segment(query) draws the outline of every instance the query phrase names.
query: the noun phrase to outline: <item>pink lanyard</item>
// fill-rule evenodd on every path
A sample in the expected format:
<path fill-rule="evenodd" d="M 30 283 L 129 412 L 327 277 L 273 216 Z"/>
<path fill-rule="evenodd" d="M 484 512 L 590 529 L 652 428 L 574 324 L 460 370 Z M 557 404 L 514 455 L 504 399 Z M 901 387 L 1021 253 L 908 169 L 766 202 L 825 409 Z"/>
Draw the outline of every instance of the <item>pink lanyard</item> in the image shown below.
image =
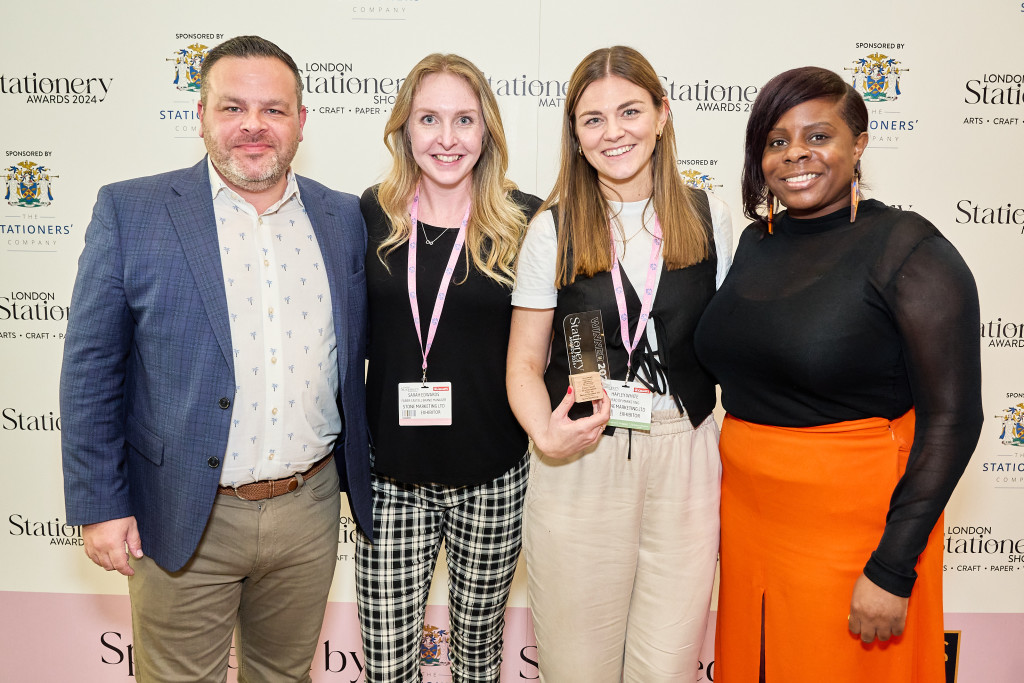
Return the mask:
<path fill-rule="evenodd" d="M 620 331 L 623 344 L 627 351 L 627 365 L 626 382 L 630 376 L 632 354 L 645 330 L 653 304 L 655 284 L 658 272 L 658 259 L 662 243 L 662 230 L 656 214 L 654 218 L 653 240 L 646 281 L 641 301 L 641 310 L 636 330 L 630 344 L 628 326 L 628 314 L 616 250 L 614 230 L 610 226 L 612 266 L 611 271 L 620 322 Z"/>
<path fill-rule="evenodd" d="M 452 279 L 455 266 L 464 243 L 467 225 L 470 216 L 471 204 L 467 208 L 441 282 L 429 324 L 425 348 L 422 337 L 421 322 L 418 307 L 416 279 L 416 266 L 418 235 L 418 214 L 419 186 L 417 185 L 410 211 L 411 229 L 408 246 L 408 260 L 407 277 L 410 305 L 423 360 L 422 365 L 422 383 L 426 381 L 427 358 L 431 349 L 448 288 Z"/>

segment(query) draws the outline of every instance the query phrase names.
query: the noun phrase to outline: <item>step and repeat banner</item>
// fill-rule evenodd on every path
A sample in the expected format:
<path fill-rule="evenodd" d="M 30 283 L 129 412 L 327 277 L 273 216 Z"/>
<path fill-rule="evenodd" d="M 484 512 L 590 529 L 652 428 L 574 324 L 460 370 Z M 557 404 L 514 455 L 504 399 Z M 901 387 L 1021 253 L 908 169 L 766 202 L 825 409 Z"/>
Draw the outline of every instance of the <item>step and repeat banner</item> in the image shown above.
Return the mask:
<path fill-rule="evenodd" d="M 487 74 L 501 106 L 511 153 L 510 176 L 525 190 L 545 197 L 555 177 L 564 92 L 573 66 L 593 48 L 623 43 L 641 49 L 662 76 L 677 130 L 679 171 L 689 183 L 712 191 L 731 204 L 737 237 L 743 225 L 739 194 L 743 133 L 751 105 L 765 81 L 782 70 L 812 63 L 841 73 L 862 92 L 871 114 L 870 144 L 862 162 L 868 195 L 926 216 L 958 247 L 977 277 L 981 295 L 985 427 L 976 453 L 944 516 L 948 682 L 1021 681 L 1024 653 L 1017 645 L 1024 623 L 1024 309 L 1019 288 L 1024 251 L 1024 4 L 1019 0 L 913 3 L 766 3 L 754 0 L 713 3 L 524 0 L 515 3 L 442 0 L 318 0 L 296 4 L 254 0 L 243 6 L 190 0 L 157 4 L 59 1 L 5 5 L 0 66 L 0 148 L 4 186 L 0 214 L 0 653 L 6 682 L 114 682 L 134 677 L 126 579 L 93 566 L 83 554 L 80 528 L 64 523 L 57 383 L 76 264 L 98 188 L 105 183 L 192 165 L 204 155 L 197 113 L 199 64 L 210 47 L 233 35 L 260 33 L 291 53 L 302 71 L 308 119 L 295 170 L 353 194 L 378 181 L 389 164 L 381 133 L 401 81 L 413 64 L 430 51 L 455 52 L 470 58 Z M 342 512 L 334 587 L 312 673 L 314 681 L 361 681 L 362 659 L 354 602 L 354 522 Z M 536 656 L 521 566 L 508 609 L 503 681 L 536 680 Z M 431 595 L 421 651 L 425 681 L 448 681 L 445 577 L 442 560 Z M 711 637 L 701 658 L 700 680 L 715 680 Z"/>

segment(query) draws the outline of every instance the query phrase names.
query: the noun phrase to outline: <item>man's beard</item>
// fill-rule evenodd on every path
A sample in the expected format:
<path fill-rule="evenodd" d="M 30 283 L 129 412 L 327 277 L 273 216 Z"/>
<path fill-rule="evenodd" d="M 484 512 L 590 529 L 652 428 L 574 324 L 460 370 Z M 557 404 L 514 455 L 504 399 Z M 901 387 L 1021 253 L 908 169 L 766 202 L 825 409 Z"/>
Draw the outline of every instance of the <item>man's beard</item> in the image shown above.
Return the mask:
<path fill-rule="evenodd" d="M 207 134 L 204 138 L 213 165 L 230 183 L 248 192 L 261 192 L 274 186 L 285 174 L 297 150 L 299 142 L 297 136 L 283 151 L 276 148 L 269 157 L 264 157 L 263 164 L 251 172 L 240 159 L 231 153 L 231 148 L 220 144 L 220 140 Z M 235 140 L 231 143 L 261 142 L 263 136 L 256 136 L 255 138 Z"/>

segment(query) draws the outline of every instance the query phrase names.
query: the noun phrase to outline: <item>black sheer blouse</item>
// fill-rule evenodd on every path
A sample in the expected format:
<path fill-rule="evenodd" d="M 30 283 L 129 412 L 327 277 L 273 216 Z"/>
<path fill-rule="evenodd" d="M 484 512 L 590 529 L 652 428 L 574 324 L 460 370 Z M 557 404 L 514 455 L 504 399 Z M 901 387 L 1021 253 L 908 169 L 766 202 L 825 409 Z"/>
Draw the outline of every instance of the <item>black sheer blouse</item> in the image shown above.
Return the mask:
<path fill-rule="evenodd" d="M 914 565 L 976 446 L 982 422 L 978 292 L 972 274 L 954 247 L 932 225 L 915 213 L 899 211 L 872 199 L 861 202 L 856 222 L 849 223 L 849 208 L 815 219 L 799 220 L 782 213 L 770 237 L 752 225 L 743 232 L 731 271 L 704 314 L 696 335 L 698 355 L 722 387 L 722 404 L 730 414 L 753 423 L 789 427 L 804 427 L 872 417 L 895 418 L 915 407 L 916 429 L 907 469 L 893 492 L 883 537 L 864 569 L 869 579 L 894 594 L 908 597 L 916 577 Z"/>

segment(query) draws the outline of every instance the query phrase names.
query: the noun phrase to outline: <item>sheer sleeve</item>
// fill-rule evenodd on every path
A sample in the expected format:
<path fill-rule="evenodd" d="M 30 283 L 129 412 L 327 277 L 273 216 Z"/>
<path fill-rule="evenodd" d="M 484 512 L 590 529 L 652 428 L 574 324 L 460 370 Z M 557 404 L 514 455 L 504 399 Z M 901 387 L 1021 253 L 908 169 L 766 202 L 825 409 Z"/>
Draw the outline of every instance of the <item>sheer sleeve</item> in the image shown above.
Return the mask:
<path fill-rule="evenodd" d="M 978 441 L 983 420 L 980 387 L 981 382 L 978 296 L 974 278 L 955 248 L 940 235 L 924 238 L 897 268 L 882 292 L 899 331 L 916 414 L 915 434 L 906 469 L 893 492 L 882 539 L 865 567 L 865 575 L 880 587 L 899 596 L 908 597 L 916 579 L 915 563 L 969 460 Z"/>

